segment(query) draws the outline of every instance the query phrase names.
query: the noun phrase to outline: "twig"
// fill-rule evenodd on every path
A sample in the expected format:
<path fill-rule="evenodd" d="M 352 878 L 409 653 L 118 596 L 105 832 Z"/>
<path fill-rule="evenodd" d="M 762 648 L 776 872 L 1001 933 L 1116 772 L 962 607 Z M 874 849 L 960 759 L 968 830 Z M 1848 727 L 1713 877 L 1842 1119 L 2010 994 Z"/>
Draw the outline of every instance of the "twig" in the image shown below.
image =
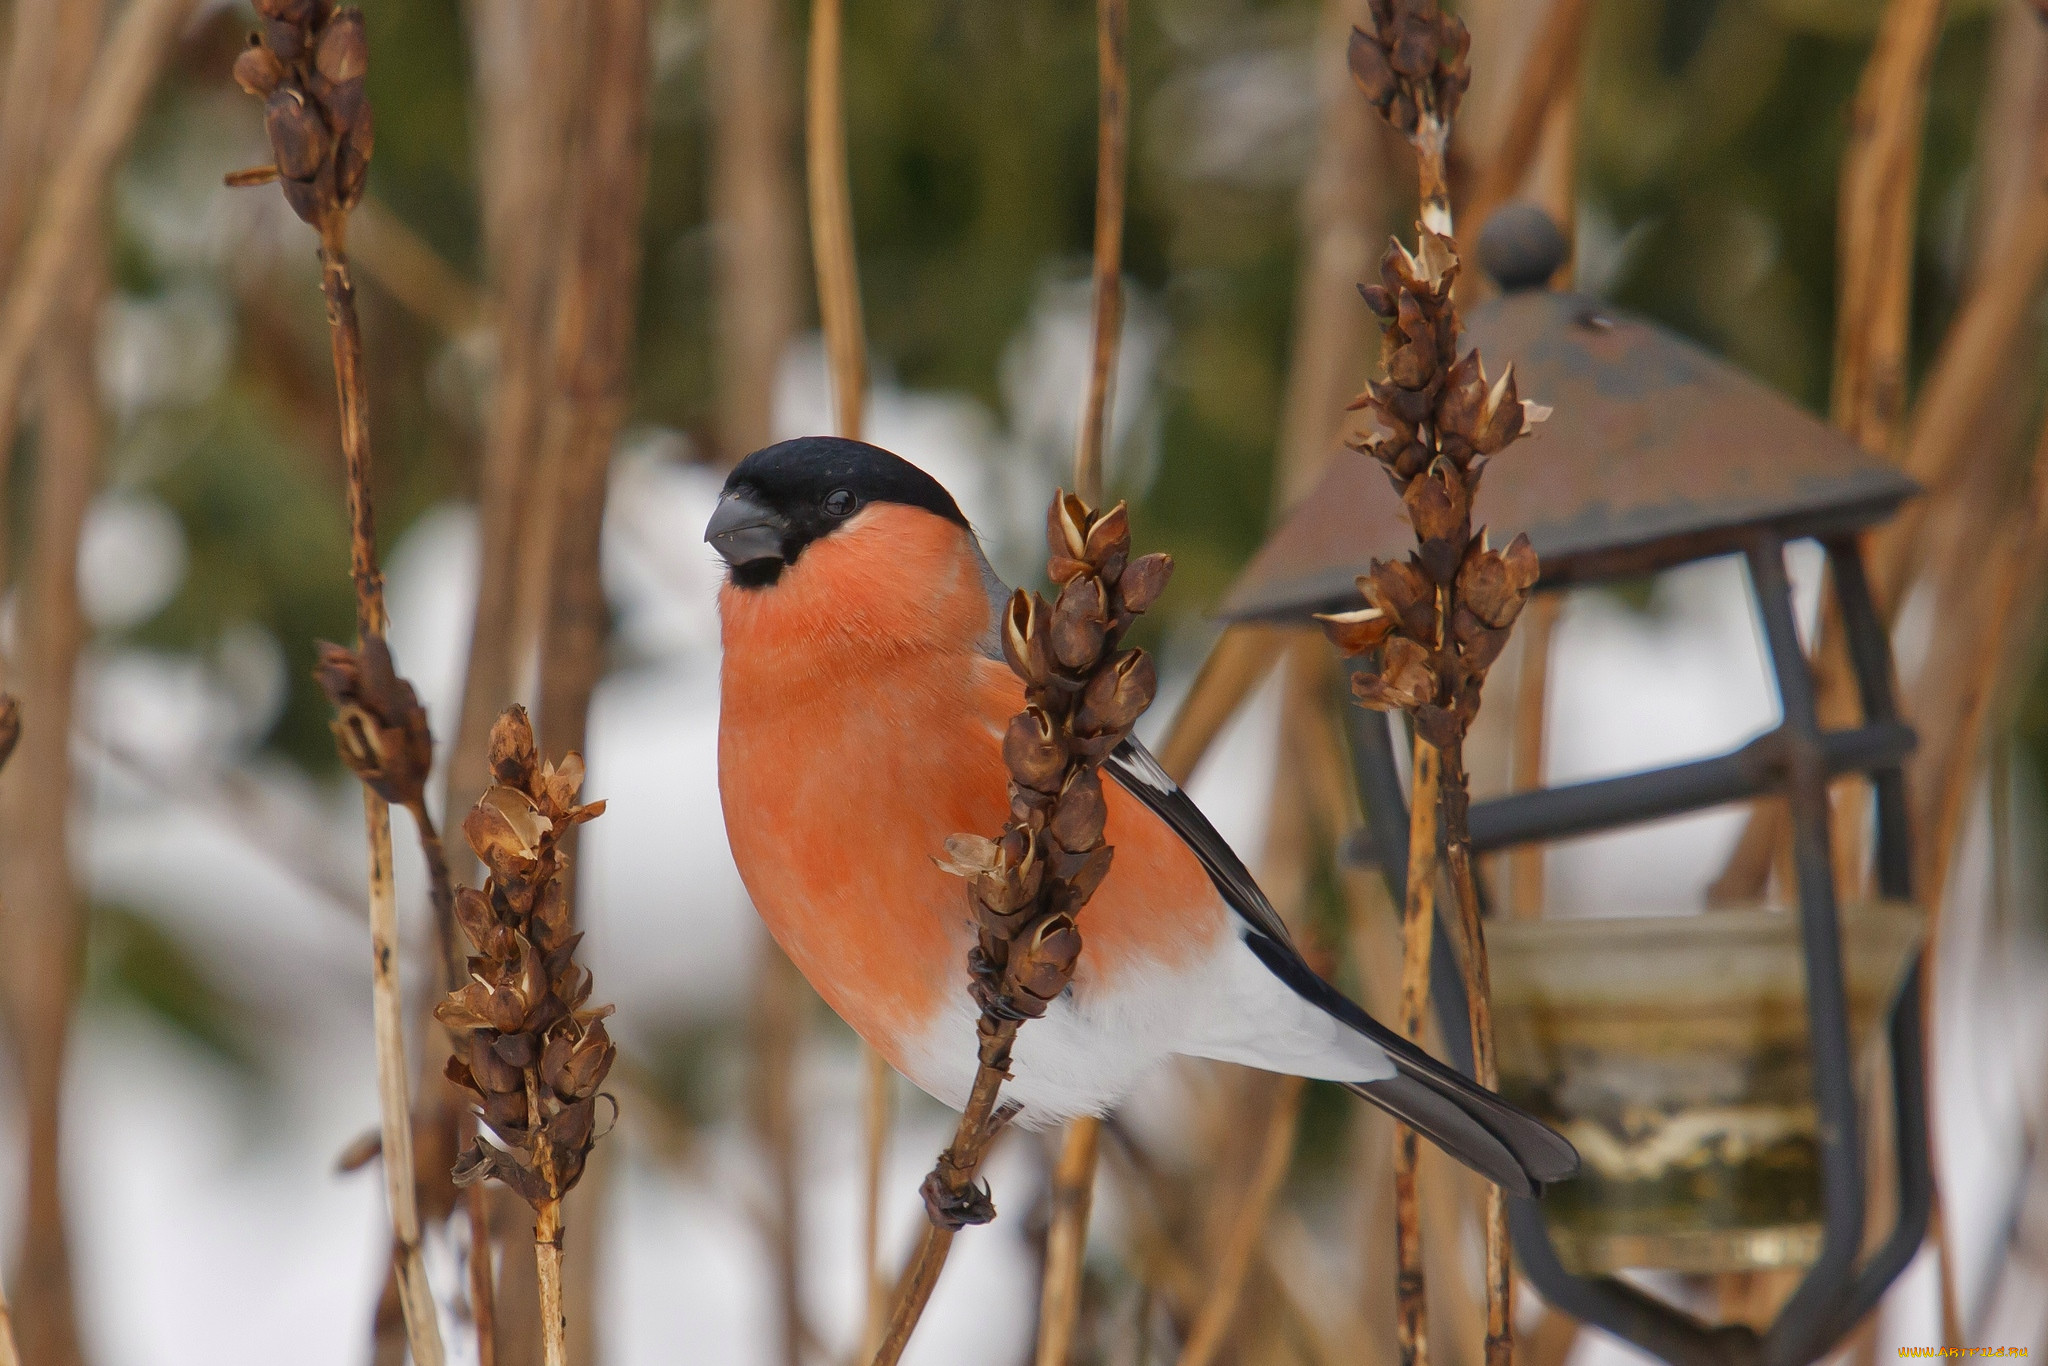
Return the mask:
<path fill-rule="evenodd" d="M 1576 84 L 1593 0 L 1552 0 L 1517 76 L 1511 109 L 1504 123 L 1500 142 L 1489 159 L 1478 186 L 1465 211 L 1467 221 L 1484 224 L 1494 209 L 1514 196 L 1529 175 L 1548 132 L 1554 108 L 1573 103 L 1565 96 Z M 1569 232 L 1569 216 L 1558 221 Z"/>
<path fill-rule="evenodd" d="M 806 91 L 806 155 L 811 229 L 820 313 L 824 330 L 839 434 L 856 439 L 862 434 L 866 369 L 864 331 L 848 178 L 841 78 L 842 17 L 840 0 L 813 0 Z"/>
<path fill-rule="evenodd" d="M 1129 84 L 1127 60 L 1128 0 L 1097 0 L 1098 80 L 1098 154 L 1093 275 L 1093 347 L 1087 400 L 1078 433 L 1074 469 L 1075 492 L 1092 506 L 1102 502 L 1104 449 L 1113 396 L 1123 311 L 1121 264 L 1129 122 Z"/>
<path fill-rule="evenodd" d="M 1562 594 L 1553 591 L 1534 598 L 1524 630 L 1520 670 L 1516 682 L 1512 766 L 1513 783 L 1517 792 L 1540 788 L 1543 783 L 1548 691 L 1553 640 L 1562 605 Z M 1518 846 L 1509 852 L 1509 909 L 1516 918 L 1540 918 L 1545 898 L 1543 846 L 1533 843 Z"/>
<path fill-rule="evenodd" d="M 727 465 L 772 440 L 772 404 L 779 363 L 797 331 L 801 311 L 797 192 L 789 171 L 794 132 L 781 5 L 748 0 L 713 0 L 709 7 L 707 73 L 713 131 L 710 194 L 715 231 L 714 278 L 717 305 L 720 456 Z"/>
<path fill-rule="evenodd" d="M 1253 1177 L 1233 1218 L 1204 1302 L 1179 1359 L 1179 1366 L 1211 1366 L 1235 1318 L 1245 1280 L 1266 1231 L 1269 1215 L 1292 1159 L 1305 1083 L 1300 1077 L 1281 1077 L 1268 1118 Z"/>
<path fill-rule="evenodd" d="M 235 63 L 235 79 L 245 90 L 266 100 L 266 119 L 279 183 L 292 209 L 317 230 L 345 463 L 358 646 L 370 677 L 380 682 L 392 676 L 383 638 L 387 622 L 376 552 L 366 388 L 362 371 L 362 340 L 346 248 L 347 214 L 361 198 L 372 138 L 362 90 L 368 48 L 360 11 L 340 10 L 317 17 L 312 7 L 289 0 L 262 0 L 263 34 Z M 365 778 L 363 795 L 368 846 L 374 1017 L 385 1176 L 395 1247 L 394 1264 L 412 1353 L 419 1366 L 439 1366 L 443 1356 L 435 1308 L 423 1261 L 403 1032 L 395 883 L 387 797 L 360 764 L 407 765 L 407 777 L 424 770 L 417 737 L 406 731 L 404 749 L 389 755 L 349 747 L 379 737 L 355 725 L 345 710 L 335 727 L 343 753 Z M 234 183 L 260 183 L 261 175 L 240 175 Z"/>
<path fill-rule="evenodd" d="M 809 220 L 818 306 L 824 333 L 838 435 L 858 439 L 863 435 L 866 364 L 864 328 L 847 167 L 842 82 L 842 0 L 812 0 L 806 72 L 805 145 Z M 867 1297 L 861 1344 L 864 1357 L 880 1350 L 886 1329 L 891 1290 L 880 1264 L 881 1182 L 891 1117 L 889 1068 L 885 1060 L 864 1045 L 866 1161 L 862 1235 Z"/>
<path fill-rule="evenodd" d="M 1081 1299 L 1081 1284 L 1101 1126 L 1099 1118 L 1083 1117 L 1069 1123 L 1051 1183 L 1051 1219 L 1048 1231 L 1036 1358 L 1037 1366 L 1065 1366 L 1071 1350 Z"/>
<path fill-rule="evenodd" d="M 1404 939 L 1402 1025 L 1409 1038 L 1419 1039 L 1427 993 L 1439 829 L 1464 932 L 1463 970 L 1480 1085 L 1495 1085 L 1488 969 L 1470 852 L 1463 742 L 1480 703 L 1482 685 L 1539 575 L 1535 554 L 1521 535 L 1501 554 L 1471 529 L 1471 507 L 1484 464 L 1547 414 L 1518 400 L 1511 367 L 1490 384 L 1476 351 L 1457 356 L 1458 323 L 1452 293 L 1458 273 L 1445 181 L 1444 152 L 1450 122 L 1469 77 L 1464 60 L 1469 41 L 1461 22 L 1438 14 L 1433 5 L 1396 9 L 1375 4 L 1375 33 L 1354 32 L 1349 53 L 1352 70 L 1369 99 L 1414 143 L 1418 158 L 1423 224 L 1418 253 L 1396 242 L 1382 262 L 1380 283 L 1362 290 L 1368 306 L 1383 319 L 1387 376 L 1354 401 L 1376 414 L 1385 434 L 1357 443 L 1382 464 L 1402 494 L 1418 551 L 1397 564 L 1376 562 L 1359 584 L 1373 606 L 1324 619 L 1346 653 L 1378 652 L 1378 670 L 1354 676 L 1354 692 L 1368 708 L 1411 711 L 1415 734 L 1411 829 Z M 1397 1328 L 1405 1366 L 1427 1361 L 1427 1339 L 1415 1179 L 1416 1136 L 1404 1128 L 1396 1148 Z M 1512 1357 L 1512 1308 L 1504 1198 L 1490 1187 L 1485 1211 L 1488 1366 L 1507 1366 Z"/>
<path fill-rule="evenodd" d="M 98 237 L 91 228 L 102 211 L 109 179 L 134 132 L 193 0 L 135 0 L 125 9 L 94 69 L 71 135 L 49 177 L 19 267 L 0 303 L 0 476 L 5 476 L 23 378 L 46 324 L 87 245 Z"/>
<path fill-rule="evenodd" d="M 799 1124 L 794 1098 L 796 1065 L 807 989 L 798 971 L 771 941 L 758 948 L 750 1026 L 750 1115 L 771 1174 L 771 1192 L 761 1218 L 775 1271 L 777 1307 L 781 1338 L 777 1356 L 787 1366 L 801 1366 L 807 1325 L 802 1293 L 800 1194 L 797 1147 Z"/>

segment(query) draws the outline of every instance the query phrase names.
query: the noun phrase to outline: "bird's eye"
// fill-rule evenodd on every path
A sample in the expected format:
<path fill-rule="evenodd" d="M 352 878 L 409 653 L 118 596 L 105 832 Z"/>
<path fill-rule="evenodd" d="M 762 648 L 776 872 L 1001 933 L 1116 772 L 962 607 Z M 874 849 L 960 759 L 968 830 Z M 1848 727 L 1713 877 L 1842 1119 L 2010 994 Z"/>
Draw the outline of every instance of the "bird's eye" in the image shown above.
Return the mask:
<path fill-rule="evenodd" d="M 841 519 L 850 515 L 858 508 L 858 498 L 850 491 L 842 488 L 831 491 L 824 499 L 823 508 L 831 516 Z"/>

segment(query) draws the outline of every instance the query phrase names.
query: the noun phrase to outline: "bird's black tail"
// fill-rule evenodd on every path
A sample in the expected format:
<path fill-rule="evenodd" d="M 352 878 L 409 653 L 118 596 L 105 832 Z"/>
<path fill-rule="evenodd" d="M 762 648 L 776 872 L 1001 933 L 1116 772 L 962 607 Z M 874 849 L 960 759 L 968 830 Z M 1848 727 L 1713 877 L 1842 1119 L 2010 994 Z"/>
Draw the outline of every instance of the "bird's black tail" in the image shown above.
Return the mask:
<path fill-rule="evenodd" d="M 1569 1142 L 1540 1121 L 1438 1061 L 1380 1023 L 1310 969 L 1297 954 L 1259 933 L 1248 934 L 1246 944 L 1291 988 L 1379 1046 L 1395 1066 L 1395 1076 L 1346 1087 L 1394 1115 L 1460 1161 L 1517 1196 L 1536 1196 L 1546 1184 L 1569 1179 L 1579 1170 L 1579 1155 Z"/>

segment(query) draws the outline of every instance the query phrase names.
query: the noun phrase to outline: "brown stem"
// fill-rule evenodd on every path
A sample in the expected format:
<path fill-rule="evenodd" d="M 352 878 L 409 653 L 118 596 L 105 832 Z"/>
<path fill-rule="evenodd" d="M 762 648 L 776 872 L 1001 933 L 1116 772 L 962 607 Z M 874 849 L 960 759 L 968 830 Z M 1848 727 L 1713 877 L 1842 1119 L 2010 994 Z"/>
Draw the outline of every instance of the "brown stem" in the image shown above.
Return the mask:
<path fill-rule="evenodd" d="M 1102 502 L 1104 444 L 1111 408 L 1122 323 L 1121 263 L 1129 121 L 1129 89 L 1127 59 L 1128 0 L 1098 0 L 1097 15 L 1099 85 L 1098 120 L 1098 155 L 1093 273 L 1093 346 L 1086 406 L 1078 434 L 1074 468 L 1075 492 L 1093 506 Z"/>
<path fill-rule="evenodd" d="M 842 16 L 840 0 L 813 0 L 807 78 L 806 153 L 812 238 L 820 312 L 825 335 L 839 435 L 858 439 L 862 433 L 866 369 L 864 331 L 848 178 L 841 78 Z"/>
<path fill-rule="evenodd" d="M 1504 123 L 1501 138 L 1465 211 L 1467 221 L 1484 224 L 1494 209 L 1517 193 L 1535 164 L 1549 128 L 1549 114 L 1576 81 L 1592 6 L 1591 0 L 1552 0 L 1517 75 L 1511 110 Z"/>
<path fill-rule="evenodd" d="M 978 1068 L 966 1107 L 961 1116 L 952 1144 L 941 1154 L 932 1176 L 956 1194 L 968 1191 L 978 1182 L 980 1169 L 1001 1126 L 996 1109 L 1000 1087 L 1008 1072 L 1010 1049 L 1019 1027 L 1016 1020 L 993 1021 L 983 1016 Z M 955 1230 L 931 1221 L 896 1290 L 890 1317 L 872 1360 L 873 1366 L 895 1366 L 923 1313 L 951 1250 Z"/>
<path fill-rule="evenodd" d="M 563 1257 L 560 1200 L 544 1200 L 537 1209 L 534 1235 L 544 1366 L 567 1366 L 567 1327 L 563 1298 Z"/>
<path fill-rule="evenodd" d="M 1520 792 L 1542 787 L 1552 643 L 1562 606 L 1562 594 L 1550 591 L 1536 596 L 1530 603 L 1524 618 L 1521 662 L 1513 706 L 1514 727 L 1512 769 L 1514 788 Z M 1509 855 L 1509 912 L 1518 918 L 1540 918 L 1544 902 L 1544 862 L 1541 844 L 1518 845 Z"/>
<path fill-rule="evenodd" d="M 1100 1119 L 1085 1116 L 1070 1122 L 1051 1184 L 1051 1224 L 1048 1232 L 1036 1359 L 1037 1366 L 1065 1366 L 1071 1349 L 1080 1306 L 1082 1276 L 1101 1125 Z"/>
<path fill-rule="evenodd" d="M 366 784 L 363 795 L 368 844 L 375 1034 L 382 1130 L 382 1149 L 400 1290 L 412 1353 L 419 1366 L 439 1366 L 443 1350 L 423 1260 L 403 1031 L 403 1002 L 399 971 L 399 939 L 389 809 Z M 376 552 L 366 388 L 362 370 L 362 341 L 345 247 L 345 215 L 336 213 L 322 226 L 320 254 L 348 482 L 347 498 L 359 649 L 368 638 L 384 634 L 386 618 Z"/>
<path fill-rule="evenodd" d="M 863 1178 L 862 1239 L 866 1293 L 861 1355 L 869 1358 L 878 1348 L 887 1325 L 892 1288 L 883 1272 L 880 1259 L 881 1191 L 889 1142 L 893 1107 L 893 1068 L 879 1052 L 863 1046 Z"/>
<path fill-rule="evenodd" d="M 750 1037 L 752 1122 L 771 1174 L 771 1197 L 762 1217 L 774 1267 L 780 1336 L 778 1358 L 787 1366 L 801 1366 L 807 1329 L 802 1294 L 801 1198 L 798 1142 L 799 1120 L 795 1100 L 797 1055 L 802 1033 L 806 989 L 801 976 L 778 947 L 765 941 L 757 952 Z"/>
<path fill-rule="evenodd" d="M 1268 1118 L 1253 1178 L 1232 1220 L 1204 1303 L 1179 1360 L 1179 1366 L 1210 1366 L 1220 1349 L 1235 1317 L 1253 1257 L 1262 1242 L 1271 1207 L 1283 1183 L 1293 1155 L 1305 1083 L 1300 1077 L 1282 1077 Z"/>
<path fill-rule="evenodd" d="M 1462 958 L 1475 1065 L 1475 1080 L 1490 1091 L 1499 1087 L 1491 1006 L 1490 973 L 1471 854 L 1468 820 L 1469 788 L 1463 762 L 1461 737 L 1442 753 L 1442 814 L 1445 855 L 1457 901 L 1465 952 Z M 1498 1185 L 1488 1183 L 1484 1195 L 1485 1277 L 1487 1303 L 1485 1366 L 1510 1366 L 1513 1349 L 1512 1284 L 1504 1196 Z"/>
<path fill-rule="evenodd" d="M 1405 1038 L 1420 1043 L 1427 1004 L 1439 854 L 1438 831 L 1441 760 L 1438 751 L 1418 736 L 1414 743 L 1407 889 L 1404 911 L 1400 1025 Z M 1402 1126 L 1395 1149 L 1396 1280 L 1397 1333 L 1402 1366 L 1428 1366 L 1428 1340 L 1418 1192 L 1416 1181 L 1418 1151 L 1415 1131 Z"/>
<path fill-rule="evenodd" d="M 95 67 L 63 152 L 50 173 L 16 272 L 0 305 L 0 484 L 4 484 L 22 383 L 49 318 L 59 304 L 65 283 L 75 275 L 85 244 L 98 239 L 91 228 L 104 209 L 107 186 L 151 96 L 193 0 L 135 0 L 124 11 Z"/>
<path fill-rule="evenodd" d="M 469 1229 L 468 1274 L 471 1312 L 476 1338 L 478 1366 L 497 1366 L 496 1298 L 489 1210 L 489 1192 L 484 1183 L 474 1183 L 464 1191 L 464 1201 Z M 462 1136 L 464 1147 L 473 1136 L 473 1124 L 468 1124 Z"/>

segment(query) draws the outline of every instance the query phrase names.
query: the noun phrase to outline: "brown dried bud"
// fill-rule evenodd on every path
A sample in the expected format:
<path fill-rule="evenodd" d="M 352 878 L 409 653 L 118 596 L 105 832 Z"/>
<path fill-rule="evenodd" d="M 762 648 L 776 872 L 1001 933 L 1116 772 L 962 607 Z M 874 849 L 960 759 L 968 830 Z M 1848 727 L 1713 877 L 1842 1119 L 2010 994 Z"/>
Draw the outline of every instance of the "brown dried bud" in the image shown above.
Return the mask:
<path fill-rule="evenodd" d="M 1091 566 L 1084 561 L 1056 554 L 1049 557 L 1048 564 L 1048 577 L 1053 583 L 1063 585 L 1081 575 L 1091 572 Z"/>
<path fill-rule="evenodd" d="M 367 69 L 367 45 L 363 15 L 359 9 L 352 7 L 336 11 L 321 29 L 315 51 L 315 66 L 320 75 L 330 82 L 337 84 L 362 79 Z"/>
<path fill-rule="evenodd" d="M 1434 73 L 1437 59 L 1434 33 L 1416 26 L 1405 28 L 1394 43 L 1388 63 L 1396 75 L 1420 82 Z"/>
<path fill-rule="evenodd" d="M 329 144 L 327 130 L 318 113 L 310 106 L 302 93 L 289 87 L 277 88 L 266 101 L 266 128 L 280 174 L 289 180 L 308 181 L 318 172 L 327 154 Z"/>
<path fill-rule="evenodd" d="M 1411 710 L 1434 700 L 1438 680 L 1429 663 L 1428 650 L 1404 636 L 1394 636 L 1387 641 L 1383 650 L 1380 670 L 1375 674 L 1353 676 L 1353 691 L 1362 705 L 1375 710 Z"/>
<path fill-rule="evenodd" d="M 496 1036 L 488 1031 L 478 1031 L 470 1035 L 468 1061 L 470 1072 L 482 1090 L 488 1093 L 502 1093 L 523 1090 L 524 1081 L 522 1068 L 500 1057 L 494 1046 Z"/>
<path fill-rule="evenodd" d="M 579 1039 L 572 1039 L 566 1030 L 559 1031 L 551 1037 L 541 1060 L 541 1079 L 563 1099 L 581 1100 L 592 1096 L 612 1065 L 616 1050 L 602 1024 L 594 1022 Z"/>
<path fill-rule="evenodd" d="M 1455 435 L 1469 442 L 1477 432 L 1488 387 L 1479 353 L 1475 350 L 1466 353 L 1449 371 L 1438 401 L 1436 417 L 1439 432 Z"/>
<path fill-rule="evenodd" d="M 320 641 L 315 676 L 338 712 L 331 726 L 343 762 L 386 801 L 409 807 L 419 806 L 432 762 L 432 741 L 424 712 L 410 683 L 397 675 L 384 639 L 370 636 L 360 654 Z"/>
<path fill-rule="evenodd" d="M 490 786 L 464 819 L 463 830 L 472 849 L 493 875 L 501 880 L 528 876 L 541 855 L 544 839 L 552 831 L 552 824 L 523 791 L 501 785 Z"/>
<path fill-rule="evenodd" d="M 1080 768 L 1069 775 L 1056 803 L 1048 824 L 1048 832 L 1063 849 L 1073 852 L 1085 852 L 1098 846 L 1102 841 L 1107 809 L 1100 781 L 1093 769 Z"/>
<path fill-rule="evenodd" d="M 1394 618 L 1402 630 L 1418 640 L 1434 639 L 1436 623 L 1436 600 L 1434 587 L 1412 561 L 1397 561 L 1374 561 L 1361 587 L 1372 604 Z"/>
<path fill-rule="evenodd" d="M 258 97 L 267 97 L 273 93 L 284 78 L 286 70 L 282 61 L 253 34 L 251 44 L 238 56 L 233 67 L 233 78 L 245 92 Z"/>
<path fill-rule="evenodd" d="M 1435 347 L 1426 341 L 1412 340 L 1400 345 L 1388 355 L 1386 363 L 1387 376 L 1396 386 L 1411 391 L 1425 389 L 1436 372 Z"/>
<path fill-rule="evenodd" d="M 509 948 L 508 929 L 498 921 L 488 898 L 481 891 L 465 886 L 456 889 L 454 899 L 454 916 L 470 943 L 478 952 L 493 956 L 501 955 Z"/>
<path fill-rule="evenodd" d="M 1518 533 L 1502 553 L 1502 558 L 1508 569 L 1510 585 L 1518 591 L 1527 593 L 1540 579 L 1540 562 L 1526 533 Z"/>
<path fill-rule="evenodd" d="M 1490 388 L 1482 404 L 1477 424 L 1471 436 L 1473 445 L 1480 453 L 1489 455 L 1499 451 L 1521 434 L 1523 429 L 1523 406 L 1517 397 L 1513 367 L 1511 363 Z"/>
<path fill-rule="evenodd" d="M 1071 981 L 1082 945 L 1081 938 L 1072 919 L 1063 913 L 1048 917 L 1034 927 L 1027 942 L 1013 948 L 1009 976 L 1016 989 L 1042 1002 L 1055 1000 Z"/>
<path fill-rule="evenodd" d="M 1113 508 L 1091 521 L 1086 534 L 1084 559 L 1098 566 L 1107 564 L 1113 556 L 1119 553 L 1127 555 L 1130 544 L 1128 511 L 1125 502 L 1119 501 Z"/>
<path fill-rule="evenodd" d="M 494 723 L 488 739 L 489 762 L 492 774 L 498 783 L 525 790 L 538 761 L 530 719 L 524 706 L 516 704 L 507 708 Z"/>
<path fill-rule="evenodd" d="M 1086 560 L 1087 534 L 1090 510 L 1079 497 L 1061 490 L 1056 493 L 1048 513 L 1048 546 L 1051 554 L 1068 558 Z"/>
<path fill-rule="evenodd" d="M 1101 580 L 1093 575 L 1084 575 L 1073 580 L 1064 586 L 1052 611 L 1049 638 L 1054 658 L 1068 670 L 1082 671 L 1094 664 L 1101 653 L 1106 632 L 1106 597 Z"/>
<path fill-rule="evenodd" d="M 1469 506 L 1462 479 L 1448 462 L 1438 459 L 1424 477 L 1411 480 L 1404 494 L 1404 503 L 1417 538 L 1421 542 L 1420 555 L 1425 570 L 1436 583 L 1448 583 L 1456 576 L 1467 538 Z"/>
<path fill-rule="evenodd" d="M 1059 738 L 1058 728 L 1048 713 L 1036 704 L 1012 718 L 1003 740 L 1003 757 L 1012 779 L 1024 787 L 1048 793 L 1059 791 L 1066 764 L 1066 755 Z"/>
<path fill-rule="evenodd" d="M 1013 671 L 1028 685 L 1043 685 L 1052 675 L 1051 652 L 1046 636 L 1046 610 L 1037 594 L 1020 589 L 1012 594 L 1003 616 L 1002 642 L 1006 659 Z"/>
<path fill-rule="evenodd" d="M 305 30 L 299 22 L 274 19 L 265 19 L 262 25 L 263 40 L 285 63 L 294 63 L 304 55 L 307 38 Z"/>
<path fill-rule="evenodd" d="M 1355 27 L 1351 31 L 1347 52 L 1349 69 L 1365 97 L 1376 107 L 1385 105 L 1392 96 L 1396 86 L 1396 77 L 1380 44 L 1370 35 Z"/>
<path fill-rule="evenodd" d="M 1155 668 L 1145 650 L 1133 649 L 1122 652 L 1110 667 L 1099 671 L 1090 681 L 1073 715 L 1073 728 L 1080 736 L 1122 738 L 1156 696 L 1157 681 Z"/>
<path fill-rule="evenodd" d="M 1461 604 L 1454 614 L 1452 636 L 1459 649 L 1460 659 L 1468 675 L 1483 675 L 1504 649 L 1510 634 L 1507 630 L 1487 626 L 1467 605 Z"/>
<path fill-rule="evenodd" d="M 1118 592 L 1124 609 L 1134 614 L 1142 613 L 1155 603 L 1163 593 L 1172 573 L 1173 563 L 1171 556 L 1163 553 L 1152 553 L 1130 561 L 1118 578 Z"/>
<path fill-rule="evenodd" d="M 1386 639 L 1394 624 L 1393 619 L 1378 608 L 1368 607 L 1349 612 L 1332 614 L 1316 614 L 1316 619 L 1322 623 L 1325 633 L 1341 652 L 1348 656 L 1355 656 L 1377 647 Z"/>

